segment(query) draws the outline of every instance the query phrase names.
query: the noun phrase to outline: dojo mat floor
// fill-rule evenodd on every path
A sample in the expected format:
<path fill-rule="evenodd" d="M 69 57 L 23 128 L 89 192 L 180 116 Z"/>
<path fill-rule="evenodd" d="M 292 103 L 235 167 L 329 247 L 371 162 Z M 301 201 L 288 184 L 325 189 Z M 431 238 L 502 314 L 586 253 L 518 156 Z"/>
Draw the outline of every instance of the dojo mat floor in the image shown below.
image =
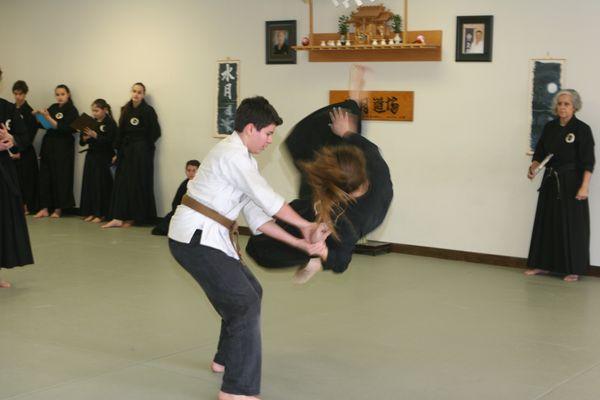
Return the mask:
<path fill-rule="evenodd" d="M 586 278 L 572 285 L 552 277 L 524 277 L 521 270 L 394 254 L 374 257 L 357 255 L 346 274 L 321 273 L 304 287 L 291 284 L 292 270 L 274 272 L 251 266 L 263 286 L 263 367 L 262 396 L 263 400 L 364 399 L 504 399 L 600 399 L 600 278 Z M 198 285 L 171 259 L 165 238 L 150 236 L 148 228 L 103 230 L 72 216 L 58 220 L 28 220 L 36 265 L 1 272 L 14 288 L 0 290 L 0 399 L 47 400 L 94 399 L 215 399 L 222 379 L 208 370 L 219 332 L 219 320 Z"/>

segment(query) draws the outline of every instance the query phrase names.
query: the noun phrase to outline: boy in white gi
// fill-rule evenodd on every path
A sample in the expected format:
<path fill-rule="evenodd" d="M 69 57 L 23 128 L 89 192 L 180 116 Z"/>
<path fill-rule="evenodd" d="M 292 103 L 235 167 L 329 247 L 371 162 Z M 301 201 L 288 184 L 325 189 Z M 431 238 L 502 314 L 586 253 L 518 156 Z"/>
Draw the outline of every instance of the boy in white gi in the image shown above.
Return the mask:
<path fill-rule="evenodd" d="M 199 283 L 222 320 L 219 343 L 212 367 L 215 372 L 225 371 L 218 400 L 256 399 L 260 391 L 261 353 L 260 316 L 262 292 L 260 284 L 250 271 L 240 260 L 236 243 L 231 234 L 237 217 L 241 211 L 254 234 L 261 232 L 312 254 L 320 253 L 325 245 L 321 242 L 313 244 L 307 240 L 294 237 L 283 230 L 272 219 L 278 218 L 300 229 L 305 238 L 309 238 L 318 226 L 300 217 L 268 184 L 258 171 L 257 163 L 253 156 L 263 151 L 271 142 L 275 128 L 283 122 L 273 107 L 262 97 L 247 98 L 239 105 L 235 118 L 235 131 L 211 150 L 203 161 L 195 178 L 188 183 L 187 193 L 171 220 L 169 231 L 169 244 L 171 252 L 180 265 Z"/>

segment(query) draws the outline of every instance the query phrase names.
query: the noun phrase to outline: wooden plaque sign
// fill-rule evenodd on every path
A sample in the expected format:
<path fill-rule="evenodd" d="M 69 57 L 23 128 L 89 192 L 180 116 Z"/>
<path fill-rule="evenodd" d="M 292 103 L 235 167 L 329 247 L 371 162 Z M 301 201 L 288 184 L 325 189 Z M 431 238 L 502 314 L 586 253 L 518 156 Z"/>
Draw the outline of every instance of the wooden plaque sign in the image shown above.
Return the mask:
<path fill-rule="evenodd" d="M 362 91 L 360 96 L 362 100 L 361 108 L 363 120 L 398 121 L 413 121 L 414 101 L 414 91 Z M 349 91 L 330 90 L 330 104 L 342 102 L 349 98 Z"/>

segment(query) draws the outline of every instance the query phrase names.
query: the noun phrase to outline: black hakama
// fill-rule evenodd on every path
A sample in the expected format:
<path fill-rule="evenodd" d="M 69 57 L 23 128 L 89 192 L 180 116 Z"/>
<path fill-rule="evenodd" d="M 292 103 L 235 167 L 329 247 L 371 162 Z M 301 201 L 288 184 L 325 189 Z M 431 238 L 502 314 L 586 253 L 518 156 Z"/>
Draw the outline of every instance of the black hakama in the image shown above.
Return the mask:
<path fill-rule="evenodd" d="M 68 103 L 61 106 L 55 102 L 48 110 L 51 116 L 57 123 L 57 129 L 48 129 L 43 139 L 40 154 L 40 208 L 55 209 L 67 209 L 75 206 L 73 191 L 74 169 L 74 136 L 75 130 L 70 126 L 79 116 L 78 111 L 72 103 Z"/>
<path fill-rule="evenodd" d="M 155 110 L 144 101 L 137 107 L 133 107 L 131 100 L 124 108 L 121 115 L 116 143 L 117 153 L 117 167 L 111 201 L 110 215 L 112 219 L 127 220 L 132 220 L 138 223 L 153 223 L 156 218 L 156 209 L 154 191 L 154 163 L 155 143 L 161 135 L 161 131 Z"/>
<path fill-rule="evenodd" d="M 24 212 L 15 163 L 11 159 L 8 151 L 0 151 L 0 268 L 11 268 L 34 263 Z M 19 151 L 20 140 L 26 140 L 26 129 L 23 121 L 13 105 L 4 99 L 0 99 L 0 122 L 10 128 L 10 133 L 14 136 L 16 148 L 10 150 L 14 153 Z"/>
<path fill-rule="evenodd" d="M 20 114 L 25 124 L 26 129 L 26 133 L 20 144 L 19 159 L 14 160 L 16 165 L 18 178 L 24 204 L 27 206 L 28 211 L 33 212 L 38 211 L 39 199 L 39 170 L 37 154 L 33 144 L 36 135 L 39 128 L 39 125 L 34 115 L 32 114 L 33 110 L 26 101 L 21 107 L 17 108 L 18 113 Z"/>
<path fill-rule="evenodd" d="M 190 179 L 185 179 L 179 186 L 177 191 L 173 199 L 171 211 L 161 219 L 157 225 L 153 229 L 151 233 L 154 235 L 165 236 L 169 233 L 168 232 L 170 221 L 175 212 L 176 208 L 180 205 L 183 197 L 187 191 L 187 185 Z"/>
<path fill-rule="evenodd" d="M 83 216 L 105 217 L 109 215 L 110 201 L 112 193 L 113 183 L 113 179 L 111 171 L 112 159 L 115 153 L 113 146 L 117 132 L 117 124 L 108 114 L 103 121 L 99 123 L 94 129 L 97 134 L 97 138 L 90 138 L 86 141 L 83 140 L 84 134 L 82 133 L 80 137 L 80 146 L 88 145 L 84 166 L 80 203 L 80 214 Z"/>
<path fill-rule="evenodd" d="M 532 160 L 540 162 L 549 154 L 555 154 L 546 167 L 540 188 L 527 265 L 531 268 L 536 268 L 566 275 L 583 275 L 590 263 L 590 221 L 588 200 L 577 200 L 576 195 L 582 183 L 584 171 L 593 172 L 595 161 L 593 136 L 589 126 L 573 116 L 566 126 L 561 126 L 558 119 L 551 121 L 545 126 Z"/>
<path fill-rule="evenodd" d="M 324 107 L 311 114 L 295 126 L 285 142 L 294 162 L 312 160 L 315 152 L 324 146 L 353 145 L 361 149 L 365 156 L 368 176 L 370 183 L 368 192 L 349 205 L 337 222 L 335 227 L 340 239 L 339 241 L 331 236 L 327 239 L 328 257 L 323 263 L 323 268 L 340 273 L 346 270 L 352 258 L 352 252 L 357 241 L 378 227 L 383 221 L 390 206 L 393 195 L 393 189 L 389 169 L 382 157 L 378 147 L 358 133 L 345 138 L 341 138 L 332 133 L 329 126 L 330 120 L 329 113 L 333 107 L 342 107 L 350 110 L 356 115 L 360 114 L 358 106 L 353 100 Z M 267 268 L 291 267 L 305 264 L 310 260 L 307 254 L 265 235 L 252 236 L 246 248 L 247 253 L 260 265 Z M 315 221 L 313 202 L 310 188 L 302 178 L 300 193 L 300 199 L 292 201 L 289 205 L 304 218 L 310 221 Z M 280 226 L 297 237 L 302 237 L 296 228 L 281 221 L 276 221 Z M 357 127 L 360 133 L 360 120 Z"/>

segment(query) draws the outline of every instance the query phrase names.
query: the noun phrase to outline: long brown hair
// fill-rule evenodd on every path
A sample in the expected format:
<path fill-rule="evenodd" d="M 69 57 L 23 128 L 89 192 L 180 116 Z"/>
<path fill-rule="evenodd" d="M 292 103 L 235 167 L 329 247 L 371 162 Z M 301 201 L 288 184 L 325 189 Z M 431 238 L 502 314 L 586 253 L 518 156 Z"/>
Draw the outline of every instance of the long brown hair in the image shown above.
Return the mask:
<path fill-rule="evenodd" d="M 333 237 L 340 240 L 335 228 L 336 221 L 344 212 L 348 204 L 356 200 L 350 194 L 368 182 L 368 177 L 366 169 L 366 162 L 363 152 L 355 146 L 343 145 L 339 146 L 326 146 L 317 151 L 314 160 L 299 163 L 300 167 L 304 172 L 307 182 L 312 190 L 317 223 L 325 223 L 331 230 Z"/>

